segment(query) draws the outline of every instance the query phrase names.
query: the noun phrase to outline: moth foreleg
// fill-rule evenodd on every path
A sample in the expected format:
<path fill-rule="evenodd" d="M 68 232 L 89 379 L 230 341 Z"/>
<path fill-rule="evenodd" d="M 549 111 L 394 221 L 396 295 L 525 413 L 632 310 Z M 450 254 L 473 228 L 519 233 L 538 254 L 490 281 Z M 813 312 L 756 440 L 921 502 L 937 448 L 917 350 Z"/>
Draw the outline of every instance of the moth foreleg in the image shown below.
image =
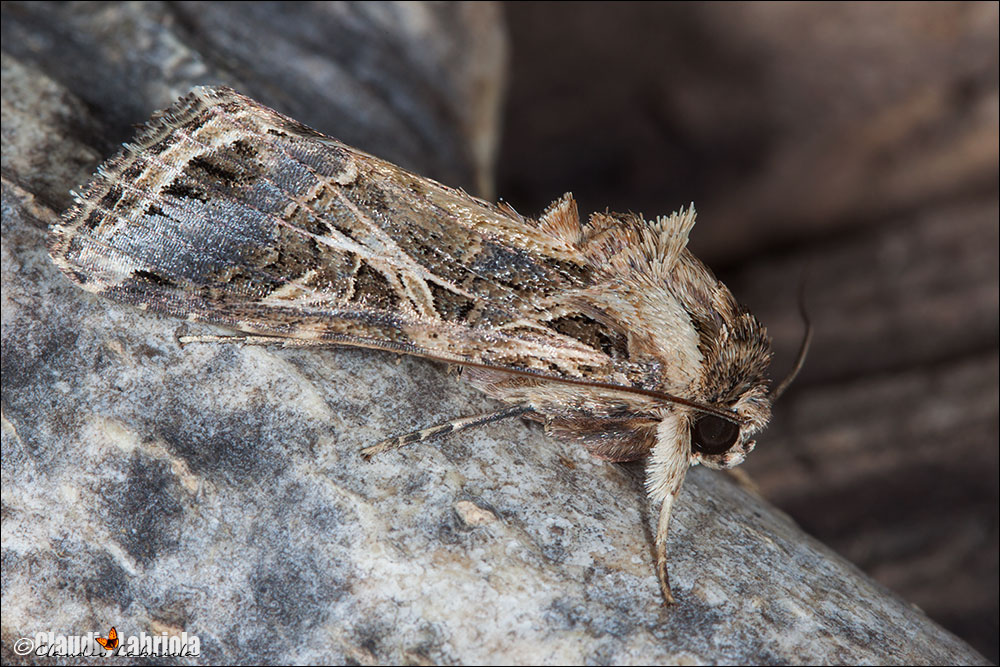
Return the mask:
<path fill-rule="evenodd" d="M 667 563 L 666 542 L 670 516 L 675 495 L 671 492 L 664 499 L 661 505 L 655 539 L 655 548 L 656 572 L 665 604 L 670 605 L 676 603 L 670 587 Z"/>
<path fill-rule="evenodd" d="M 675 603 L 670 587 L 667 565 L 667 543 L 668 531 L 673 505 L 681 489 L 689 464 L 690 442 L 687 432 L 688 426 L 686 419 L 672 416 L 661 421 L 657 433 L 657 441 L 647 463 L 647 490 L 652 501 L 661 501 L 654 544 L 656 573 L 665 605 Z"/>
<path fill-rule="evenodd" d="M 361 456 L 366 460 L 370 460 L 375 455 L 411 444 L 425 441 L 472 428 L 503 419 L 519 416 L 532 411 L 529 406 L 514 406 L 497 411 L 453 419 L 441 424 L 419 430 L 400 436 L 386 439 L 361 450 Z"/>

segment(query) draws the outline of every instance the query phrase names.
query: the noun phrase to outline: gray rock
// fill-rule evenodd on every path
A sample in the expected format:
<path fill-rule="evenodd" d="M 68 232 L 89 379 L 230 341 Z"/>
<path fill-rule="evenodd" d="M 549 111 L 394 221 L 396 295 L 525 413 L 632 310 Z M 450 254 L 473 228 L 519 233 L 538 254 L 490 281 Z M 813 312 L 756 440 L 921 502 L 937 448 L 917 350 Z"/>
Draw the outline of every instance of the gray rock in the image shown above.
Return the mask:
<path fill-rule="evenodd" d="M 521 422 L 498 424 L 430 446 L 415 446 L 364 464 L 356 450 L 383 437 L 491 407 L 491 402 L 431 362 L 359 350 L 319 352 L 175 343 L 179 323 L 100 300 L 73 287 L 47 259 L 45 228 L 69 201 L 66 192 L 97 165 L 126 123 L 140 122 L 192 83 L 229 83 L 331 134 L 459 184 L 481 181 L 492 138 L 470 139 L 470 128 L 488 133 L 497 110 L 479 111 L 461 102 L 485 84 L 499 89 L 503 35 L 495 7 L 320 6 L 290 19 L 274 7 L 240 11 L 143 5 L 4 5 L 2 255 L 3 658 L 12 661 L 14 640 L 46 630 L 75 635 L 116 626 L 120 634 L 192 632 L 201 639 L 201 662 L 573 663 L 982 663 L 980 655 L 803 533 L 782 514 L 718 474 L 694 469 L 677 505 L 670 545 L 673 581 L 680 605 L 662 608 L 655 579 L 643 489 L 633 470 L 599 462 Z M 318 108 L 334 81 L 360 95 L 332 112 Z M 271 33 L 290 36 L 273 50 L 247 41 Z M 345 136 L 335 121 L 342 113 L 370 143 Z M 338 30 L 356 42 L 330 45 L 321 38 Z M 462 57 L 481 63 L 475 68 L 449 69 L 447 63 Z M 437 85 L 417 85 L 420 71 Z"/>

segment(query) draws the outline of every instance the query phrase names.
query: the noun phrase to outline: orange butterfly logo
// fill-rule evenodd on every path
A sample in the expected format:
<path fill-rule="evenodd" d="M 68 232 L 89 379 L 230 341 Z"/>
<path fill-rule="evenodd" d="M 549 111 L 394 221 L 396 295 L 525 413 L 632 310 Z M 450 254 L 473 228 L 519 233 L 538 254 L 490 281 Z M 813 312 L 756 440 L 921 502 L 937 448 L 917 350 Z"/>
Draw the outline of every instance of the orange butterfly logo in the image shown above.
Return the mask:
<path fill-rule="evenodd" d="M 96 641 L 106 650 L 115 650 L 119 644 L 118 636 L 114 625 L 110 630 L 107 638 L 96 637 Z"/>

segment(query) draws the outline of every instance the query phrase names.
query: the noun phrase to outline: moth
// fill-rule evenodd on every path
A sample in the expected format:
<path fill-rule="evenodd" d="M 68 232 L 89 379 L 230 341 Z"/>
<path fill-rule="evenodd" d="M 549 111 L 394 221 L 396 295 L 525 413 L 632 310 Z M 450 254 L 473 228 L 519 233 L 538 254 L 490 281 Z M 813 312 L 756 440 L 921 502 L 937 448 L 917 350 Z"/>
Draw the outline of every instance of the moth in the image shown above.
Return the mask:
<path fill-rule="evenodd" d="M 405 170 L 320 133 L 224 87 L 199 87 L 151 119 L 119 154 L 103 164 L 48 236 L 53 262 L 84 290 L 159 313 L 226 326 L 243 336 L 195 336 L 184 339 L 301 346 L 359 346 L 418 356 L 460 365 L 464 380 L 506 405 L 493 413 L 461 418 L 363 449 L 364 456 L 517 415 L 540 422 L 548 434 L 578 443 L 599 459 L 623 462 L 647 457 L 646 486 L 650 499 L 660 505 L 655 541 L 656 571 L 665 602 L 673 602 L 667 571 L 667 531 L 672 507 L 689 465 L 728 468 L 739 464 L 754 447 L 754 435 L 768 423 L 773 396 L 766 376 L 772 348 L 765 329 L 685 246 L 696 217 L 693 208 L 651 220 L 632 213 L 596 213 L 583 223 L 571 193 L 557 200 L 537 219 L 526 218 L 505 204 L 494 205 Z"/>

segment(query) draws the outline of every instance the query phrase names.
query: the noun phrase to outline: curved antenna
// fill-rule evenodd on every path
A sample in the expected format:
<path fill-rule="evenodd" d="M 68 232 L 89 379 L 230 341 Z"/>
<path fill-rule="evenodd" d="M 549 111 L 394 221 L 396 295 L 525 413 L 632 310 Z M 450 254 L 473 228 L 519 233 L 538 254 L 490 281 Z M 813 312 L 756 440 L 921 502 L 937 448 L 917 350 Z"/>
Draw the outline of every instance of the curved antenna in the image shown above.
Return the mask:
<path fill-rule="evenodd" d="M 780 396 L 784 393 L 797 376 L 804 365 L 805 360 L 812 340 L 814 330 L 805 305 L 805 278 L 800 284 L 798 303 L 800 315 L 805 326 L 805 330 L 795 363 L 792 369 L 771 393 L 771 398 L 772 402 L 776 402 Z"/>
<path fill-rule="evenodd" d="M 740 426 L 745 425 L 745 420 L 731 410 L 688 399 L 663 392 L 637 387 L 564 376 L 556 376 L 530 369 L 499 366 L 473 361 L 461 357 L 438 353 L 432 353 L 412 345 L 395 341 L 376 340 L 352 334 L 328 334 L 323 338 L 322 342 L 389 351 L 450 363 L 460 366 L 500 371 L 507 374 L 532 378 L 557 383 L 597 388 L 625 393 L 645 396 L 665 402 L 683 405 L 703 413 L 710 414 Z"/>

